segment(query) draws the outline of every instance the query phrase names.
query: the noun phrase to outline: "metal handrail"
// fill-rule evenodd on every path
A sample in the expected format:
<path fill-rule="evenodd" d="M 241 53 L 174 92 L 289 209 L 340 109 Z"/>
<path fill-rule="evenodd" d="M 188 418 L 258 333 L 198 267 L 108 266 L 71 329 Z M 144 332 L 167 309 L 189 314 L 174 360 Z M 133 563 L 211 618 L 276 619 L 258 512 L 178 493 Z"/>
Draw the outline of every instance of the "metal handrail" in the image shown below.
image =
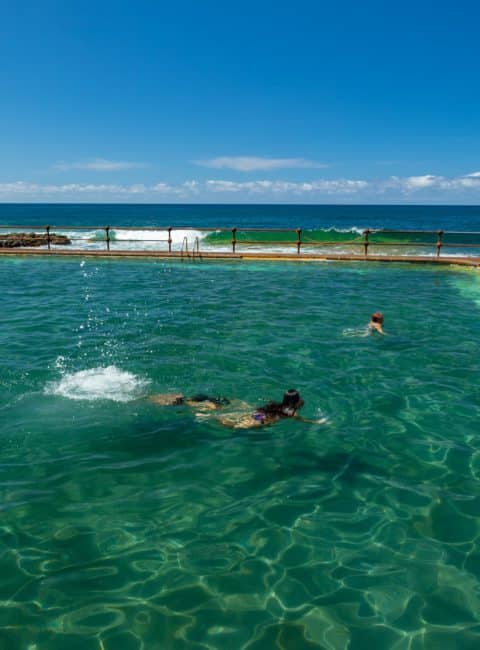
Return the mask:
<path fill-rule="evenodd" d="M 448 242 L 448 236 L 480 236 L 480 232 L 467 231 L 375 229 L 366 228 L 355 240 L 341 241 L 320 241 L 307 237 L 301 228 L 263 228 L 237 227 L 227 228 L 180 226 L 173 227 L 151 226 L 80 226 L 70 225 L 66 226 L 36 225 L 0 225 L 0 230 L 20 230 L 23 234 L 44 232 L 46 236 L 46 245 L 48 250 L 52 250 L 53 236 L 60 231 L 104 231 L 106 236 L 89 240 L 69 234 L 70 241 L 91 241 L 106 244 L 106 250 L 110 251 L 115 238 L 111 236 L 113 231 L 146 231 L 163 230 L 168 233 L 168 238 L 156 239 L 145 239 L 131 238 L 121 239 L 122 243 L 168 243 L 168 251 L 172 253 L 172 231 L 199 230 L 203 232 L 231 232 L 231 250 L 234 254 L 240 246 L 248 247 L 253 246 L 261 247 L 270 246 L 296 247 L 299 256 L 303 247 L 362 246 L 364 257 L 368 257 L 371 247 L 389 247 L 394 246 L 398 248 L 412 247 L 425 248 L 432 247 L 436 248 L 436 257 L 440 256 L 442 248 L 480 248 L 480 243 Z M 421 241 L 381 242 L 375 241 L 375 235 L 388 235 L 395 234 L 414 235 L 436 235 L 435 241 L 429 242 Z M 265 241 L 254 239 L 242 239 L 241 234 L 262 233 L 291 233 L 293 238 L 286 241 L 277 240 Z M 187 236 L 184 236 L 180 252 L 182 259 L 185 254 L 189 258 L 196 255 L 200 257 L 200 239 L 196 235 L 190 256 Z"/>

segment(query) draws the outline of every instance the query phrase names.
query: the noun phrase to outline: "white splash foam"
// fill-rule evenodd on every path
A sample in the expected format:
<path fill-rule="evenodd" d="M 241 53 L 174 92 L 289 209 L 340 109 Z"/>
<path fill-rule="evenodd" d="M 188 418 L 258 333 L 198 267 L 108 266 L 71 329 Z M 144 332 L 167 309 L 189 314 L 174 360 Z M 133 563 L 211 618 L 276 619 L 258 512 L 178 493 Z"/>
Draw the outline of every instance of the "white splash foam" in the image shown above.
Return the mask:
<path fill-rule="evenodd" d="M 140 396 L 143 390 L 149 382 L 129 372 L 120 370 L 115 366 L 106 366 L 65 374 L 58 382 L 50 382 L 45 388 L 45 394 L 62 396 L 69 399 L 78 400 L 98 400 L 105 399 L 120 402 L 128 402 Z"/>
<path fill-rule="evenodd" d="M 361 235 L 363 235 L 366 229 L 367 228 L 362 228 L 354 226 L 353 226 L 349 228 L 343 228 L 332 226 L 327 228 L 321 229 L 319 229 L 325 232 L 330 232 L 349 233 Z"/>
<path fill-rule="evenodd" d="M 365 327 L 353 328 L 347 328 L 342 331 L 342 335 L 345 337 L 355 337 L 353 338 L 362 337 L 366 337 L 370 333 L 369 330 L 368 326 L 363 326 Z"/>
<path fill-rule="evenodd" d="M 54 365 L 56 369 L 63 373 L 65 370 L 66 359 L 63 355 L 59 355 L 55 361 Z"/>
<path fill-rule="evenodd" d="M 150 249 L 168 250 L 168 230 L 122 230 L 111 230 L 114 240 L 111 244 L 112 248 L 120 248 L 139 249 L 146 250 Z M 186 236 L 188 245 L 191 250 L 196 238 L 200 241 L 206 237 L 207 233 L 191 229 L 183 230 L 171 230 L 172 250 L 180 250 Z"/>

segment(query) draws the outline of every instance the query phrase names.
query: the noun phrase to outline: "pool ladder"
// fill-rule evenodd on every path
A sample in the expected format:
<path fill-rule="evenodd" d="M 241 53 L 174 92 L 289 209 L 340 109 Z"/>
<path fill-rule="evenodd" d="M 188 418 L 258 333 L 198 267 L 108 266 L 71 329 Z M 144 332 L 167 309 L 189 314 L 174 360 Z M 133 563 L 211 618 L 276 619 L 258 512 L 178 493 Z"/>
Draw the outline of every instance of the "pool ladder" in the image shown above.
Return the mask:
<path fill-rule="evenodd" d="M 184 236 L 181 249 L 181 258 L 183 262 L 184 256 L 193 261 L 196 259 L 202 259 L 199 247 L 199 239 L 196 235 L 193 245 L 191 255 L 189 251 L 188 242 L 187 236 Z"/>

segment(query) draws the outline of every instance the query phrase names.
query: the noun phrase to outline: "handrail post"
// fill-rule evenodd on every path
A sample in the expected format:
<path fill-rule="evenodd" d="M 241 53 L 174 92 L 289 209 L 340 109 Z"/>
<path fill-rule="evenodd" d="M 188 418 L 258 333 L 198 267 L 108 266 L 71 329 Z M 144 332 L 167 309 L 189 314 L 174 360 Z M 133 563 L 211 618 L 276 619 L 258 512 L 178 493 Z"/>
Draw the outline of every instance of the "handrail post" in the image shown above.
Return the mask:
<path fill-rule="evenodd" d="M 443 230 L 439 230 L 437 233 L 438 237 L 436 245 L 437 251 L 437 257 L 441 256 L 440 255 L 440 251 L 443 244 L 442 243 L 442 239 L 444 232 Z"/>
<path fill-rule="evenodd" d="M 232 252 L 235 253 L 236 251 L 236 234 L 237 228 L 235 227 L 233 228 L 232 229 Z"/>
<path fill-rule="evenodd" d="M 110 236 L 109 232 L 110 230 L 110 226 L 108 226 L 105 228 L 106 232 L 106 242 L 107 250 L 110 251 Z"/>
<path fill-rule="evenodd" d="M 302 229 L 301 228 L 297 228 L 296 230 L 297 234 L 297 254 L 300 254 L 301 240 Z"/>
<path fill-rule="evenodd" d="M 171 235 L 172 227 L 169 227 L 168 230 L 168 249 L 170 253 L 171 251 L 172 240 Z"/>
<path fill-rule="evenodd" d="M 363 233 L 365 238 L 364 245 L 364 254 L 366 258 L 368 255 L 368 248 L 370 243 L 369 240 L 370 229 L 367 228 Z"/>
<path fill-rule="evenodd" d="M 48 225 L 46 226 L 47 240 L 47 244 L 48 250 L 51 250 L 51 241 L 50 230 L 50 226 Z"/>

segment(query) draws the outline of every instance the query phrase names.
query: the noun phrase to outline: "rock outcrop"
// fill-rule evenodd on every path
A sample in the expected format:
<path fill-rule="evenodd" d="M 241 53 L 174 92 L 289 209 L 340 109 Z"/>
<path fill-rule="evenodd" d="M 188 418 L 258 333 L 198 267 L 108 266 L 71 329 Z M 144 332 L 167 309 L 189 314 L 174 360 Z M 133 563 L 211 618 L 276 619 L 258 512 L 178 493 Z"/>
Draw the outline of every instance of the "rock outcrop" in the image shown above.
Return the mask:
<path fill-rule="evenodd" d="M 48 238 L 47 234 L 40 234 L 31 232 L 33 233 L 16 233 L 0 234 L 0 248 L 33 247 L 46 246 L 48 243 Z M 50 243 L 53 245 L 70 245 L 71 241 L 67 236 L 50 233 Z"/>

